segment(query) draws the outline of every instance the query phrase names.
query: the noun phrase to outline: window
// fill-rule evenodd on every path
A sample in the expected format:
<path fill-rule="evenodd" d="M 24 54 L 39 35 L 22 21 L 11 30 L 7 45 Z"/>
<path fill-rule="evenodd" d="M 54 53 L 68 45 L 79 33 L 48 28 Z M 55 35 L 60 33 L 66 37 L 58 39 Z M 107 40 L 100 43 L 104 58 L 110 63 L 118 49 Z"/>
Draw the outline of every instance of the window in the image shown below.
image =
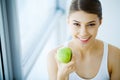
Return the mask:
<path fill-rule="evenodd" d="M 49 50 L 50 50 L 62 42 L 66 41 L 68 38 L 68 34 L 66 30 L 67 29 L 66 25 L 65 12 L 66 1 L 62 0 L 17 0 L 18 16 L 20 33 L 21 51 L 21 59 L 23 75 L 23 78 L 28 80 L 33 79 L 37 80 L 38 79 L 43 80 L 47 80 L 48 76 L 47 78 L 46 56 Z"/>

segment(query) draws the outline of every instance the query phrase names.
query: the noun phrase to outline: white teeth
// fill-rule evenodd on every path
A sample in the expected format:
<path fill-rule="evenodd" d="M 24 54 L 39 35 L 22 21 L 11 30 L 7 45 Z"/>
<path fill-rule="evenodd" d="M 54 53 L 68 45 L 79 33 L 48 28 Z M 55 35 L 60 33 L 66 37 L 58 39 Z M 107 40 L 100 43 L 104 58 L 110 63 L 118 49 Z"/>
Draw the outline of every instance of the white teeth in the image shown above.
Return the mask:
<path fill-rule="evenodd" d="M 88 40 L 88 38 L 79 38 L 82 40 Z"/>
<path fill-rule="evenodd" d="M 81 40 L 87 40 L 89 38 L 85 39 L 81 38 Z"/>

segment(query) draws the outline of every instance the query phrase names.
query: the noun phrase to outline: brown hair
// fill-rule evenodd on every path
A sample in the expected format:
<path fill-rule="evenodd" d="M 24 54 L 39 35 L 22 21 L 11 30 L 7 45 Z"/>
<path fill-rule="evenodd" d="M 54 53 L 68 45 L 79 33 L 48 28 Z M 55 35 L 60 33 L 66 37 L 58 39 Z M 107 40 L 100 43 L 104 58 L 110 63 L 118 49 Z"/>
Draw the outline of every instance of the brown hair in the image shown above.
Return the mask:
<path fill-rule="evenodd" d="M 102 19 L 102 9 L 101 4 L 99 0 L 72 0 L 72 2 L 70 6 L 69 14 L 70 14 L 76 11 L 80 11 L 80 10 L 84 11 L 88 13 L 96 14 L 99 18 L 100 19 Z"/>

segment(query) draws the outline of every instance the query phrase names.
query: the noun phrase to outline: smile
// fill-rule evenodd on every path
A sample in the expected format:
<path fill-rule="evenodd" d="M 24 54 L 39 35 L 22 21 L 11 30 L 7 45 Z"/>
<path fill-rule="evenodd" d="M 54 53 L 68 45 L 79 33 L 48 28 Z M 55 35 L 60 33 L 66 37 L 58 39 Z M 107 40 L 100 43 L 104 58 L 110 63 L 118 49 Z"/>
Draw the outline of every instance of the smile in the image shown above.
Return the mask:
<path fill-rule="evenodd" d="M 86 43 L 90 40 L 91 36 L 90 37 L 84 38 L 77 37 L 79 38 L 79 39 L 82 43 Z"/>

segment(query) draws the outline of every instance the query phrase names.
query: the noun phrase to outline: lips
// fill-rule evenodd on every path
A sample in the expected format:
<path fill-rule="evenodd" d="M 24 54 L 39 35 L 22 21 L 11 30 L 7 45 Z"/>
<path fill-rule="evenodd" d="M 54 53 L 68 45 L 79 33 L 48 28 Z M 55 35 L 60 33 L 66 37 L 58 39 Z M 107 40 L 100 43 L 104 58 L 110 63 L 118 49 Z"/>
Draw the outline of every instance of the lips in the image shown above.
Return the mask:
<path fill-rule="evenodd" d="M 78 37 L 81 42 L 86 43 L 90 40 L 91 36 L 89 37 L 83 37 L 85 38 L 81 37 Z"/>

